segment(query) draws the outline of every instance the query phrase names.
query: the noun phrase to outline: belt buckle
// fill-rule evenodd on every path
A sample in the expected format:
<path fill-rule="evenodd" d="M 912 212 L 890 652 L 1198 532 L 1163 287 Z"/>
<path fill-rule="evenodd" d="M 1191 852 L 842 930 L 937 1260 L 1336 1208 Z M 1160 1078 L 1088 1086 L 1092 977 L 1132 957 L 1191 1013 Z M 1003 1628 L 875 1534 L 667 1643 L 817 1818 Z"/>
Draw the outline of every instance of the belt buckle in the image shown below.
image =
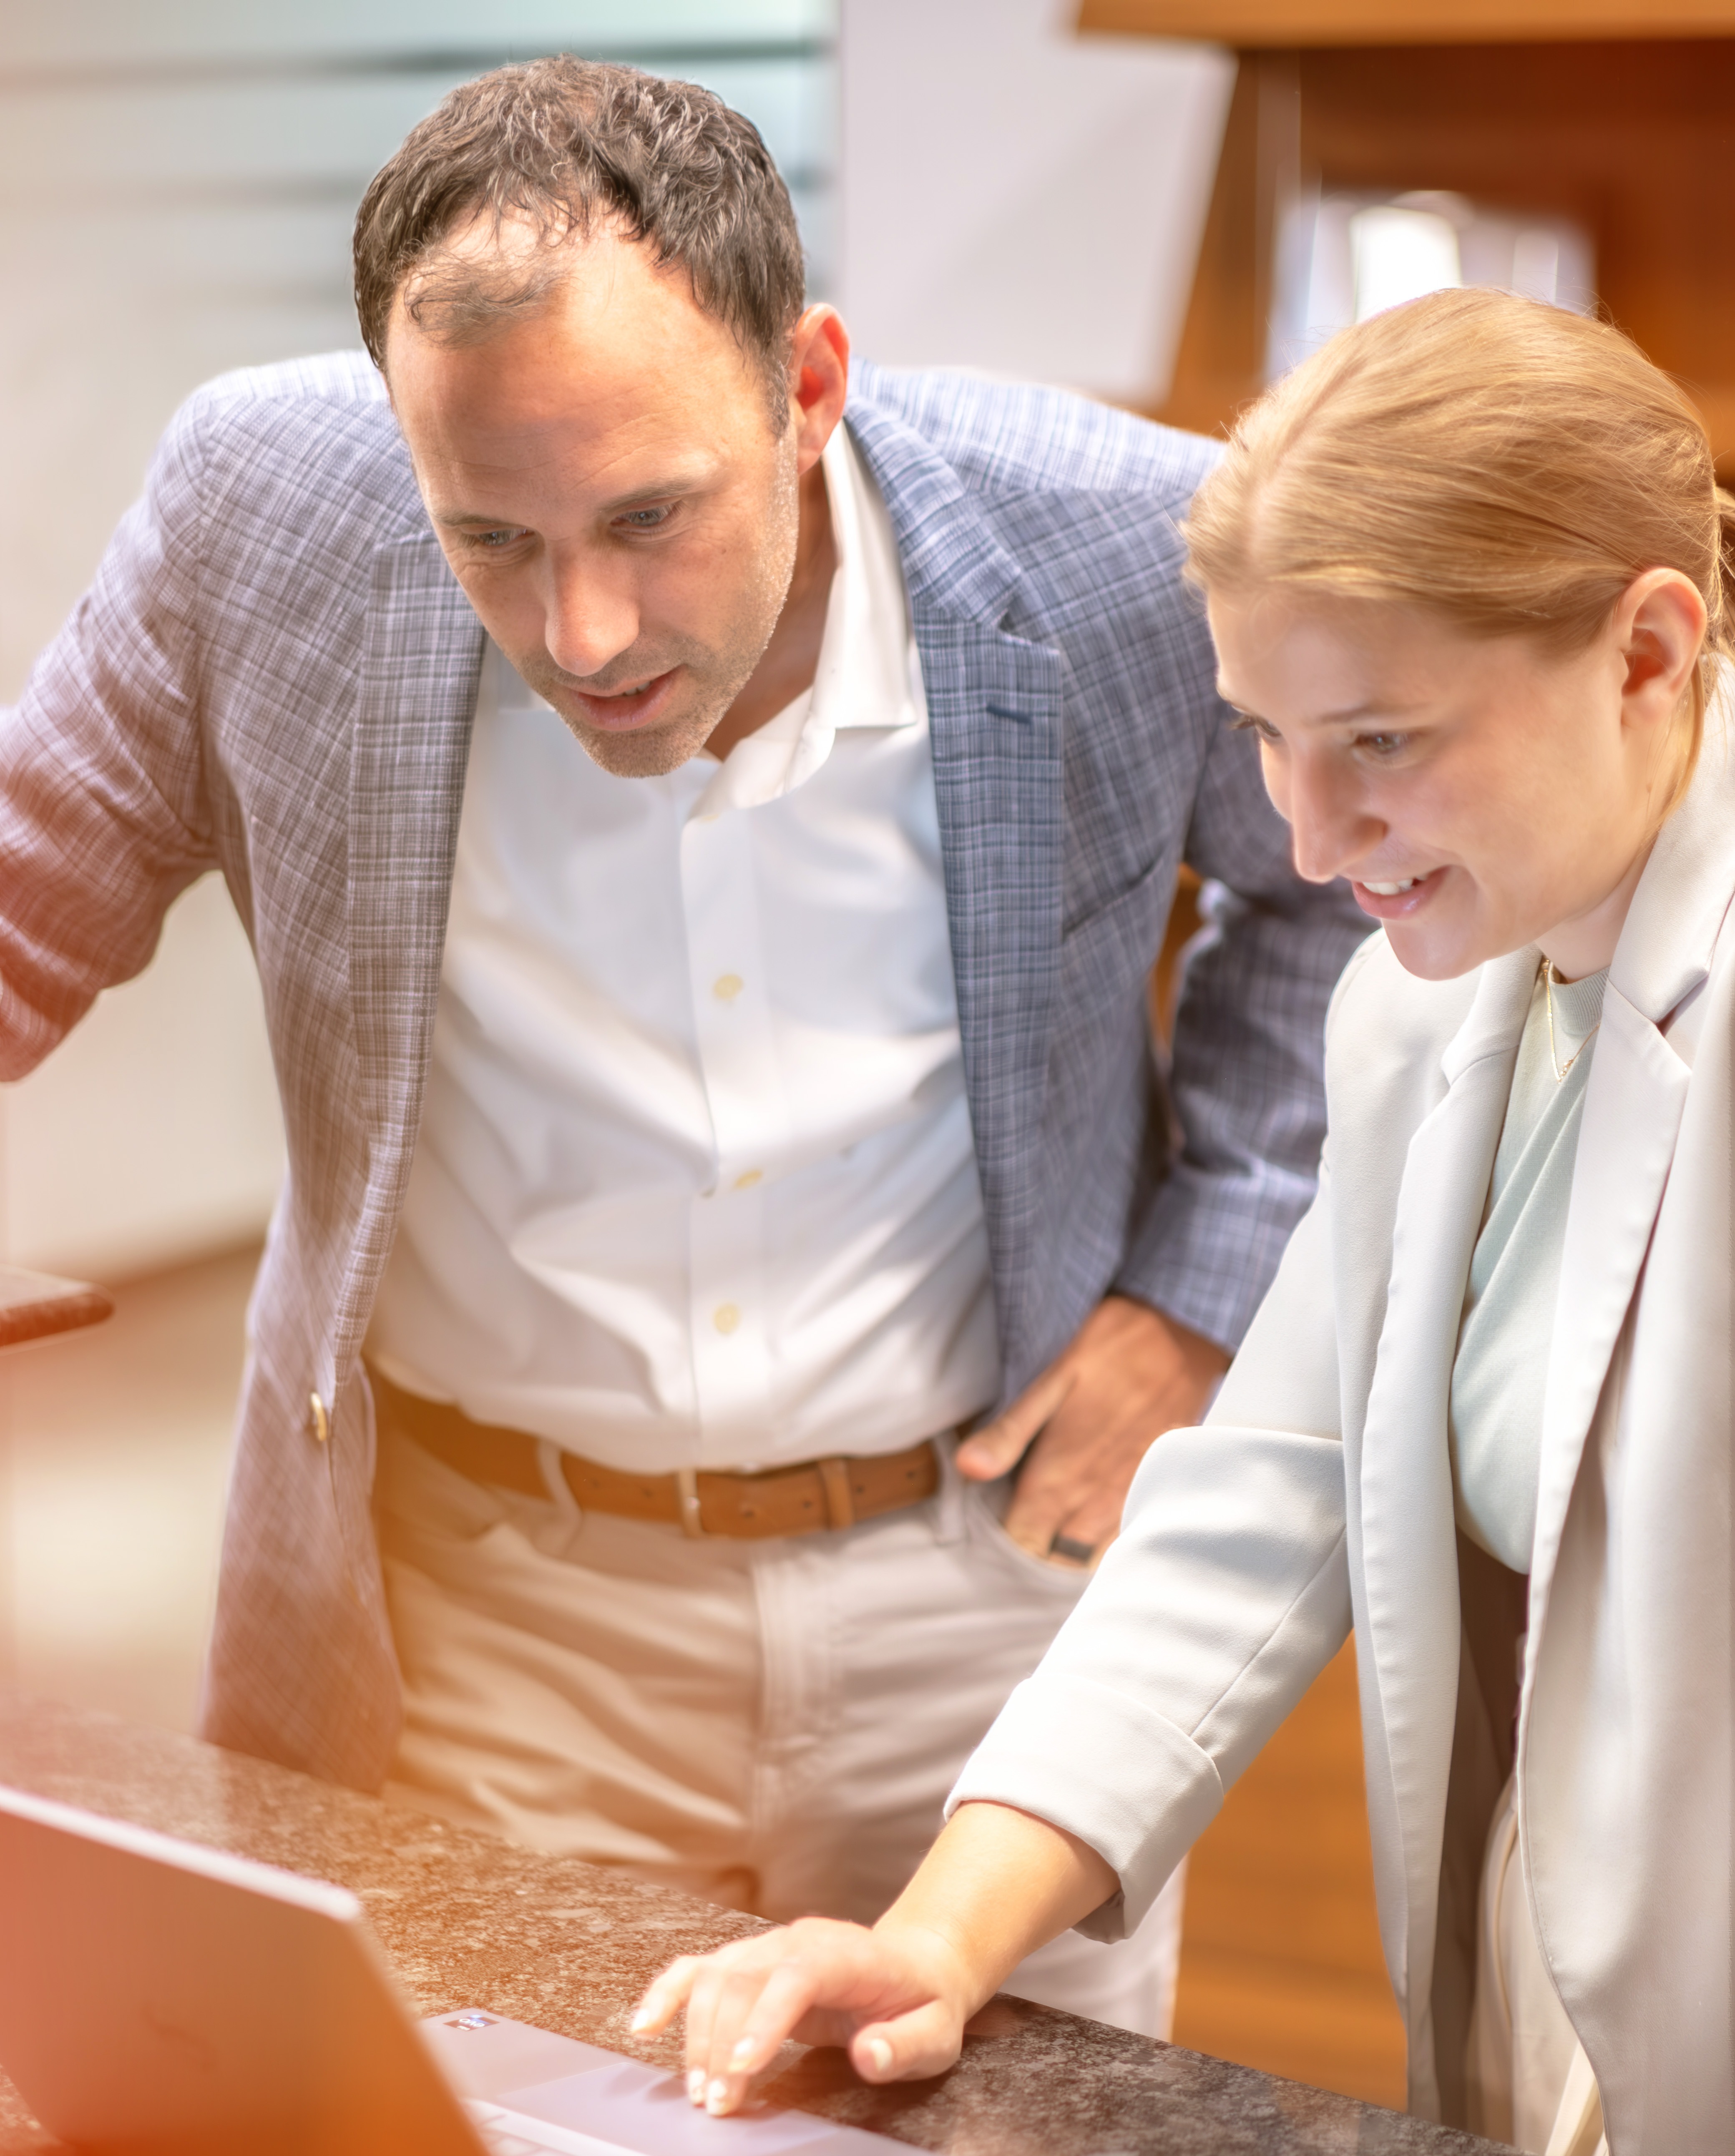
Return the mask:
<path fill-rule="evenodd" d="M 703 1525 L 700 1499 L 696 1484 L 696 1470 L 690 1466 L 676 1469 L 675 1475 L 680 1522 L 684 1536 L 691 1539 L 707 1539 L 707 1531 Z"/>

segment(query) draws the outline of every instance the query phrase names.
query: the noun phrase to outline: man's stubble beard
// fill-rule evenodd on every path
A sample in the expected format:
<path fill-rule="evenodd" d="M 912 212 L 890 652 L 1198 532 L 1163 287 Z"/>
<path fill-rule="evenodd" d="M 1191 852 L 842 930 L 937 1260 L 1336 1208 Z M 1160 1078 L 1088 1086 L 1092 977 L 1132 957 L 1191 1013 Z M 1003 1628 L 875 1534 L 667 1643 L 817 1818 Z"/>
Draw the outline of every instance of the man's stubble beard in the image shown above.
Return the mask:
<path fill-rule="evenodd" d="M 736 634 L 718 649 L 693 644 L 654 655 L 634 674 L 618 661 L 616 670 L 630 679 L 649 680 L 678 665 L 687 666 L 689 687 L 697 692 L 695 708 L 677 718 L 645 729 L 613 732 L 598 729 L 562 709 L 559 695 L 567 684 L 542 651 L 517 669 L 531 689 L 550 703 L 596 765 L 613 775 L 631 778 L 661 777 L 680 767 L 699 753 L 748 683 L 771 642 L 792 585 L 799 530 L 799 482 L 792 440 L 780 457 L 776 486 L 768 508 L 765 537 L 742 594 Z"/>

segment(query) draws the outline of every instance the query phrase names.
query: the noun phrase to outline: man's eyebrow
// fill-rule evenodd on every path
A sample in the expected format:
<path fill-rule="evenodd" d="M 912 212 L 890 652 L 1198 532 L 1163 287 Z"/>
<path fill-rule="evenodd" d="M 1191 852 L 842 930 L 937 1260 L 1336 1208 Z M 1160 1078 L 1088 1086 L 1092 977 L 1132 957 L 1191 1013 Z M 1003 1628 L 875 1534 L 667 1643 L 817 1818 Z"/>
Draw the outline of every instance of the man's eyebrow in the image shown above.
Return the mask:
<path fill-rule="evenodd" d="M 610 516 L 701 491 L 706 482 L 706 474 L 695 473 L 680 475 L 671 475 L 654 484 L 634 489 L 600 506 L 600 515 Z M 441 511 L 436 520 L 440 526 L 454 529 L 478 529 L 531 528 L 515 517 L 469 510 Z"/>

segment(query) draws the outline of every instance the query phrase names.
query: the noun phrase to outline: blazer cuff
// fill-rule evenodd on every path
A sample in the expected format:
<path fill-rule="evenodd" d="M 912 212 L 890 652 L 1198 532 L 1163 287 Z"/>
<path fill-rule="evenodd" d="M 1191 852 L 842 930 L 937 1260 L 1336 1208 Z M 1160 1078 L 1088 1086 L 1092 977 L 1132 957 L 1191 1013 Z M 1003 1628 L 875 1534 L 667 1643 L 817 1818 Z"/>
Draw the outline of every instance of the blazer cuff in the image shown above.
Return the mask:
<path fill-rule="evenodd" d="M 946 1817 L 967 1801 L 993 1801 L 1029 1813 L 1079 1838 L 1101 1856 L 1120 1880 L 1120 1891 L 1075 1926 L 1083 1935 L 1106 1942 L 1132 1935 L 1164 1884 L 1223 1803 L 1224 1789 L 1213 1759 L 1175 1725 L 1142 1707 L 1137 1702 L 1091 1680 L 1039 1671 L 1017 1686 L 947 1799 Z"/>
<path fill-rule="evenodd" d="M 1268 1289 L 1294 1229 L 1316 1194 L 1317 1178 L 1269 1171 L 1255 1176 L 1205 1172 L 1183 1161 L 1160 1187 L 1112 1285 L 1115 1291 L 1147 1303 L 1234 1354 Z"/>

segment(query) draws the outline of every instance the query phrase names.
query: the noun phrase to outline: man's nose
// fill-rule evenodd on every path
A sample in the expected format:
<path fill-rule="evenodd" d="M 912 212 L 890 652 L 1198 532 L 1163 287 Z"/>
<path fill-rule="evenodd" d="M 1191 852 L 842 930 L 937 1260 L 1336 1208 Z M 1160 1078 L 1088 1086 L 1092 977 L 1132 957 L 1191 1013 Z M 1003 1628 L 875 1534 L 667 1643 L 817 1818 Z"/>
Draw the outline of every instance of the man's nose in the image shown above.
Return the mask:
<path fill-rule="evenodd" d="M 1297 873 L 1306 880 L 1322 884 L 1353 872 L 1388 835 L 1386 824 L 1367 809 L 1354 777 L 1299 757 L 1291 767 L 1286 810 L 1291 825 L 1293 854 Z"/>
<path fill-rule="evenodd" d="M 572 557 L 555 562 L 545 608 L 544 642 L 551 660 L 564 673 L 582 681 L 600 674 L 635 644 L 639 634 L 639 613 L 635 595 L 627 583 L 591 560 Z"/>

